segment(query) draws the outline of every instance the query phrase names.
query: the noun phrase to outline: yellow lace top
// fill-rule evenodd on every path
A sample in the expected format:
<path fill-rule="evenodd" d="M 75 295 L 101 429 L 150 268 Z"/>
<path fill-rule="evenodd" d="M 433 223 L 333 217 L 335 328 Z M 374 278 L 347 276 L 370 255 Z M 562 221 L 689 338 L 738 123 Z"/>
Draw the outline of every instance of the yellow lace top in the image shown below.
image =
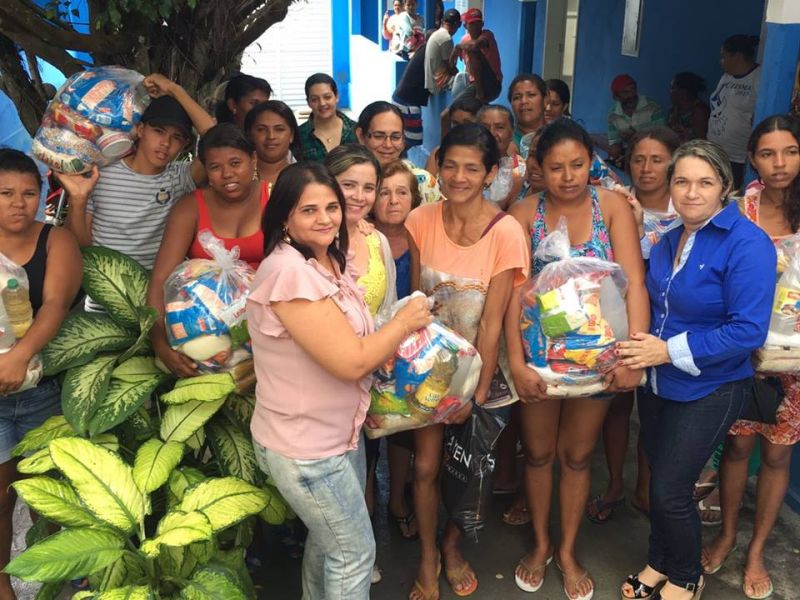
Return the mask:
<path fill-rule="evenodd" d="M 366 304 L 373 316 L 377 313 L 384 299 L 387 289 L 387 271 L 383 261 L 381 250 L 381 245 L 379 237 L 375 232 L 365 237 L 369 255 L 367 272 L 360 277 L 357 282 L 364 292 L 365 300 Z"/>

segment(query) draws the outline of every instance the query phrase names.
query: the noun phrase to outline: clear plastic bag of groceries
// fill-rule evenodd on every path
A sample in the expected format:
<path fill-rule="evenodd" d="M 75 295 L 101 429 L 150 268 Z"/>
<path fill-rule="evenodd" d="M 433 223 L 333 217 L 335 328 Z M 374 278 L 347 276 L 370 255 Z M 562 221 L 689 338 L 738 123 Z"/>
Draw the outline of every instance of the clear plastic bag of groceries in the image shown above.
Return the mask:
<path fill-rule="evenodd" d="M 547 384 L 549 395 L 574 397 L 591 395 L 602 391 L 607 387 L 602 377 L 619 363 L 614 351 L 616 340 L 628 338 L 626 303 L 627 280 L 622 269 L 618 264 L 596 258 L 571 256 L 566 220 L 562 216 L 556 229 L 543 239 L 535 253 L 535 257 L 548 263 L 536 277 L 524 285 L 521 292 L 521 332 L 528 366 L 536 371 Z"/>
<path fill-rule="evenodd" d="M 796 348 L 800 348 L 800 252 L 794 256 L 786 269 L 780 277 L 777 283 L 766 346 L 772 346 Z"/>
<path fill-rule="evenodd" d="M 508 156 L 504 156 L 500 160 L 497 172 L 495 177 L 489 186 L 484 192 L 484 197 L 488 200 L 495 203 L 499 203 L 505 199 L 511 191 L 513 184 L 513 171 L 514 167 L 512 157 Z"/>
<path fill-rule="evenodd" d="M 29 290 L 29 282 L 26 272 L 23 267 L 19 265 L 0 252 L 0 290 L 6 287 L 7 283 L 10 279 L 16 279 L 21 289 Z M 0 300 L 0 360 L 2 360 L 1 355 L 9 351 L 16 342 L 4 305 Z M 12 393 L 24 391 L 35 387 L 41 379 L 43 374 L 43 365 L 39 354 L 37 353 L 30 359 L 25 379 L 19 388 Z"/>
<path fill-rule="evenodd" d="M 482 361 L 475 348 L 465 338 L 434 320 L 431 324 L 412 333 L 403 340 L 387 363 L 375 372 L 371 389 L 371 401 L 365 426 L 365 432 L 368 438 L 377 438 L 400 431 L 414 429 L 441 422 L 448 416 L 462 407 L 471 400 L 478 382 Z M 420 291 L 397 302 L 386 315 L 380 315 L 376 323 L 378 327 L 387 322 L 411 298 L 421 296 Z"/>
<path fill-rule="evenodd" d="M 168 338 L 172 348 L 194 360 L 205 373 L 232 369 L 244 361 L 253 360 L 245 316 L 245 307 L 255 273 L 248 263 L 238 260 L 239 252 L 238 246 L 229 251 L 220 240 L 207 230 L 203 230 L 198 235 L 199 242 L 212 259 L 188 259 L 176 267 L 164 284 L 165 319 Z"/>
<path fill-rule="evenodd" d="M 55 170 L 64 173 L 81 173 L 89 171 L 93 165 L 104 166 L 121 158 L 132 150 L 135 140 L 134 128 L 151 99 L 141 84 L 144 78 L 140 73 L 120 67 L 108 66 L 88 69 L 72 76 L 63 84 L 47 107 L 41 125 L 34 138 L 32 149 L 35 156 Z"/>
<path fill-rule="evenodd" d="M 680 217 L 674 212 L 650 210 L 643 210 L 643 224 L 644 234 L 648 239 L 650 243 L 650 247 L 655 246 L 666 233 L 682 224 Z"/>

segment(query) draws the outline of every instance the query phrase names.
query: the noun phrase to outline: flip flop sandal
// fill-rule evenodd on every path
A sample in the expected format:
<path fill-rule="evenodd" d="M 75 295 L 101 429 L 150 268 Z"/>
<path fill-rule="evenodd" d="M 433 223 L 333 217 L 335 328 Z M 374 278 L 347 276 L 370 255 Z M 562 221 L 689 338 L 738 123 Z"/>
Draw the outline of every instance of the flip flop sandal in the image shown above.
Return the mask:
<path fill-rule="evenodd" d="M 712 493 L 715 488 L 716 488 L 718 484 L 715 480 L 715 482 L 698 482 L 694 484 L 694 489 L 692 497 L 695 502 L 699 502 L 701 500 L 705 498 Z"/>
<path fill-rule="evenodd" d="M 742 589 L 746 597 L 752 600 L 763 600 L 770 597 L 774 591 L 774 587 L 770 576 L 768 575 L 764 578 L 748 581 L 747 575 L 745 573 Z M 748 594 L 747 590 L 748 584 L 753 590 L 755 586 L 768 581 L 769 585 L 767 591 L 761 594 Z"/>
<path fill-rule="evenodd" d="M 717 526 L 721 524 L 722 520 L 722 515 L 721 506 L 707 505 L 705 504 L 705 500 L 701 500 L 697 503 L 697 507 L 701 514 L 701 523 L 705 526 Z M 703 519 L 702 514 L 704 512 L 709 512 L 720 515 L 718 520 Z"/>
<path fill-rule="evenodd" d="M 438 579 L 441 573 L 442 566 L 441 565 L 441 553 L 437 560 L 437 568 L 436 575 L 437 579 L 436 583 L 426 590 L 419 581 L 418 579 L 415 579 L 412 588 L 412 593 L 416 590 L 419 594 L 421 600 L 439 600 L 439 584 Z"/>
<path fill-rule="evenodd" d="M 460 567 L 453 569 L 445 569 L 445 577 L 454 594 L 460 597 L 465 597 L 474 593 L 478 586 L 477 576 L 469 563 L 465 561 Z M 464 579 L 464 575 L 471 570 L 473 577 L 472 576 L 473 583 L 469 587 L 458 591 L 455 586 Z"/>
<path fill-rule="evenodd" d="M 632 574 L 627 577 L 625 583 L 631 586 L 634 596 L 627 596 L 621 592 L 620 596 L 622 600 L 647 600 L 653 598 L 657 588 L 661 585 L 661 583 L 651 586 L 644 583 L 639 580 L 638 574 Z"/>
<path fill-rule="evenodd" d="M 735 544 L 725 555 L 721 561 L 717 564 L 710 568 L 703 567 L 703 573 L 707 575 L 711 575 L 715 574 L 720 571 L 724 564 L 727 560 L 731 553 L 737 548 Z M 707 559 L 709 554 L 707 548 L 703 546 L 701 553 L 702 557 Z"/>
<path fill-rule="evenodd" d="M 583 574 L 576 579 L 569 580 L 557 560 L 555 563 L 562 576 L 563 587 L 564 593 L 568 600 L 590 600 L 593 598 L 594 590 L 594 583 L 589 575 L 588 571 L 584 570 Z M 587 578 L 592 585 L 590 591 L 583 595 L 573 597 L 569 592 L 567 588 L 568 584 L 577 587 Z"/>
<path fill-rule="evenodd" d="M 596 524 L 605 524 L 613 515 L 615 510 L 626 502 L 624 497 L 611 501 L 603 501 L 602 493 L 591 500 L 587 506 L 587 518 L 592 522 Z M 601 517 L 600 515 L 607 512 L 606 517 Z M 594 508 L 594 515 L 589 509 Z"/>
<path fill-rule="evenodd" d="M 415 523 L 416 519 L 414 512 L 410 512 L 405 516 L 400 516 L 393 514 L 391 515 L 395 522 L 402 538 L 406 540 L 413 540 L 418 538 L 418 533 L 410 534 L 411 526 Z"/>
<path fill-rule="evenodd" d="M 528 567 L 522 560 L 519 561 L 518 568 L 522 570 L 526 576 L 526 579 L 532 579 L 537 573 L 541 571 L 542 575 L 537 584 L 533 585 L 528 583 L 515 572 L 515 582 L 518 588 L 525 592 L 533 593 L 539 590 L 543 585 L 546 573 L 546 569 L 553 559 L 553 555 L 549 556 L 546 561 L 546 562 L 533 568 Z"/>
<path fill-rule="evenodd" d="M 516 526 L 525 525 L 531 522 L 531 517 L 530 513 L 525 505 L 520 506 L 512 504 L 502 515 L 502 520 L 506 525 Z M 513 517 L 517 514 L 517 518 Z"/>

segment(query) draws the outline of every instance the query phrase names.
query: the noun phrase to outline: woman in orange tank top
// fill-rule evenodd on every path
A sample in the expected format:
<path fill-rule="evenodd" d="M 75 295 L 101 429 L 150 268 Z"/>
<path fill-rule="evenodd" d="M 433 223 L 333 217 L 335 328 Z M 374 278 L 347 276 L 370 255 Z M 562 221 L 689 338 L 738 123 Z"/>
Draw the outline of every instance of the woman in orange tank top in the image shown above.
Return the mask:
<path fill-rule="evenodd" d="M 163 314 L 164 310 L 163 288 L 164 283 L 176 266 L 186 258 L 210 258 L 198 241 L 197 236 L 202 230 L 210 230 L 229 250 L 238 245 L 240 259 L 257 268 L 263 257 L 264 241 L 261 225 L 262 215 L 269 198 L 267 184 L 258 180 L 256 173 L 257 159 L 253 145 L 239 128 L 231 124 L 219 124 L 210 129 L 202 138 L 199 145 L 199 158 L 205 167 L 208 177 L 208 186 L 185 196 L 176 203 L 170 214 L 148 286 L 147 303 Z M 176 376 L 185 377 L 197 375 L 196 365 L 187 357 L 170 348 L 162 320 L 158 320 L 150 333 L 155 353 Z"/>

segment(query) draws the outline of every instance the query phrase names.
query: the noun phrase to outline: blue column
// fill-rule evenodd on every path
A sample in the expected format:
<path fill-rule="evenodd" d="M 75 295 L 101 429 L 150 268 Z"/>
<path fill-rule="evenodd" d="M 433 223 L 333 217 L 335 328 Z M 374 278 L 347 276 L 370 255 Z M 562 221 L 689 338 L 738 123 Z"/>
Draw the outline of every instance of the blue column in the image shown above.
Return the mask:
<path fill-rule="evenodd" d="M 350 1 L 332 3 L 332 63 L 333 77 L 337 83 L 339 94 L 339 107 L 344 108 L 350 107 L 350 34 L 351 30 L 350 13 Z M 351 0 L 355 3 L 360 0 Z"/>
<path fill-rule="evenodd" d="M 764 50 L 754 121 L 754 125 L 770 115 L 788 112 L 792 94 L 798 61 L 800 57 L 800 24 L 783 24 L 766 22 L 766 44 Z"/>

